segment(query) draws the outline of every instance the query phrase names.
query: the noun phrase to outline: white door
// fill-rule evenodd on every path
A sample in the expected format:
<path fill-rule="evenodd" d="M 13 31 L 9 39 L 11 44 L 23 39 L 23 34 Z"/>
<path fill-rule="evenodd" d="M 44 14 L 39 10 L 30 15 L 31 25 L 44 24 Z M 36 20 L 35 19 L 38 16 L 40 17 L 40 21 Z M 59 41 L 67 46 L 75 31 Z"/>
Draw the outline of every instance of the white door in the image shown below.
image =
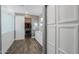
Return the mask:
<path fill-rule="evenodd" d="M 74 5 L 76 6 L 72 5 L 64 5 L 56 6 L 52 5 L 51 7 L 50 4 L 47 8 L 47 53 L 52 53 L 52 54 L 56 52 L 56 53 L 61 54 L 71 54 L 78 53 L 78 41 L 79 37 L 78 39 L 79 30 L 79 26 L 78 13 L 78 6 Z"/>
<path fill-rule="evenodd" d="M 57 16 L 56 20 L 58 21 L 56 23 L 57 27 L 56 25 L 57 29 L 57 44 L 56 42 L 57 46 L 57 53 L 62 54 L 60 53 L 67 54 L 71 54 L 78 53 L 78 33 L 79 29 L 78 31 L 79 24 L 78 17 L 78 6 L 74 5 L 63 5 L 61 6 L 56 6 L 57 10 L 56 8 L 57 15 L 55 16 Z"/>
<path fill-rule="evenodd" d="M 16 36 L 15 35 L 17 41 L 18 40 L 24 39 L 25 34 L 24 25 L 24 16 L 18 15 L 16 15 L 15 20 L 15 24 Z"/>

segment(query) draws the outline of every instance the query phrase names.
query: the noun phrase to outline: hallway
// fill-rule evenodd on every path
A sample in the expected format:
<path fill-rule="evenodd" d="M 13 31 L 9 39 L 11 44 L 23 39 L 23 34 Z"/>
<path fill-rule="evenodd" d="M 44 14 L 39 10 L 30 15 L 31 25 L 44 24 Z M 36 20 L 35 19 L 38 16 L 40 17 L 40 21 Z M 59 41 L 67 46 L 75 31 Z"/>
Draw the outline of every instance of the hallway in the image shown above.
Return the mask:
<path fill-rule="evenodd" d="M 42 52 L 42 46 L 34 39 L 28 38 L 24 40 L 15 40 L 11 47 L 9 48 L 7 53 L 5 54 L 41 54 Z"/>
<path fill-rule="evenodd" d="M 79 54 L 79 5 L 46 5 L 48 6 L 40 5 L 25 5 L 21 6 L 21 5 L 14 6 L 8 5 L 10 6 L 3 6 L 2 4 L 1 9 L 1 39 L 0 46 L 1 44 L 0 49 L 1 53 L 3 54 L 7 53 L 8 54 L 39 54 L 43 53 L 50 54 Z M 29 36 L 34 39 L 27 38 L 29 39 L 25 39 L 25 36 Z M 43 47 L 43 51 L 42 53 L 42 49 Z"/>

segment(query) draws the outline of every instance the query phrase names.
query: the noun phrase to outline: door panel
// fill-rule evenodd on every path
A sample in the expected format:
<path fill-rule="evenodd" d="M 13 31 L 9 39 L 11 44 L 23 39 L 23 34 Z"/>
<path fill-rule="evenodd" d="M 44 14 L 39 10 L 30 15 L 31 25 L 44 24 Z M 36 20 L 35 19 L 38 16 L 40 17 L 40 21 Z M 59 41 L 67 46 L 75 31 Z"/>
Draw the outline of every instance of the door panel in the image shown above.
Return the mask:
<path fill-rule="evenodd" d="M 58 7 L 59 9 L 59 20 L 57 21 L 62 22 L 68 22 L 77 21 L 78 19 L 78 6 L 73 6 L 75 5 L 71 6 L 73 5 L 63 5 Z"/>
<path fill-rule="evenodd" d="M 76 5 L 65 5 L 55 6 L 51 5 L 53 6 L 48 6 L 47 9 L 47 43 L 48 41 L 47 46 L 47 53 L 54 53 L 56 50 L 56 53 L 61 54 L 72 54 L 79 53 L 78 50 L 79 46 L 78 48 L 78 42 L 79 36 L 78 38 L 79 32 L 79 26 L 78 11 L 78 6 Z"/>
<path fill-rule="evenodd" d="M 49 43 L 51 42 L 46 43 L 48 44 L 47 47 L 48 48 L 47 53 L 50 54 L 55 54 L 55 46 L 51 44 Z"/>
<path fill-rule="evenodd" d="M 78 29 L 78 25 L 73 25 L 69 24 L 71 25 L 63 25 L 59 27 L 59 35 L 58 33 L 59 38 L 58 36 L 59 40 L 58 43 L 59 41 L 58 46 L 58 50 L 64 53 L 70 54 L 74 53 L 78 53 L 78 40 L 77 35 Z"/>
<path fill-rule="evenodd" d="M 55 24 L 55 6 L 53 5 L 51 6 L 50 4 L 47 8 L 47 24 Z"/>
<path fill-rule="evenodd" d="M 57 51 L 59 51 L 65 54 L 74 54 L 74 53 L 78 53 L 78 33 L 77 33 L 78 32 L 78 24 L 79 24 L 79 22 L 78 22 L 78 6 L 75 5 L 62 5 L 62 6 L 57 6 L 58 9 L 58 13 L 57 14 L 58 14 L 58 18 L 57 19 L 58 22 L 56 24 L 58 25 L 56 27 L 58 28 L 58 33 L 57 34 L 58 36 L 57 36 L 58 38 L 57 39 L 58 42 L 57 42 L 57 46 L 58 46 Z M 58 52 L 59 53 L 59 52 Z"/>
<path fill-rule="evenodd" d="M 51 54 L 55 54 L 55 6 L 53 5 L 54 6 L 50 5 L 48 6 L 47 7 L 47 44 L 48 42 L 47 47 L 47 53 Z"/>
<path fill-rule="evenodd" d="M 47 28 L 47 41 L 50 42 L 55 46 L 55 26 L 51 25 L 48 25 Z"/>
<path fill-rule="evenodd" d="M 51 25 L 48 25 L 47 28 L 47 43 L 48 41 L 47 50 L 48 48 L 47 53 L 51 54 L 49 53 L 54 54 L 55 54 L 55 26 Z"/>
<path fill-rule="evenodd" d="M 59 32 L 60 32 L 59 36 L 60 34 L 60 39 L 59 37 L 60 41 L 59 44 L 60 42 L 59 48 L 64 50 L 65 52 L 69 53 L 73 53 L 74 51 L 74 29 L 72 28 L 61 28 Z"/>
<path fill-rule="evenodd" d="M 16 40 L 24 39 L 24 33 L 25 35 L 24 31 L 25 33 L 24 26 L 24 16 L 17 15 L 15 20 L 15 24 L 16 34 Z"/>

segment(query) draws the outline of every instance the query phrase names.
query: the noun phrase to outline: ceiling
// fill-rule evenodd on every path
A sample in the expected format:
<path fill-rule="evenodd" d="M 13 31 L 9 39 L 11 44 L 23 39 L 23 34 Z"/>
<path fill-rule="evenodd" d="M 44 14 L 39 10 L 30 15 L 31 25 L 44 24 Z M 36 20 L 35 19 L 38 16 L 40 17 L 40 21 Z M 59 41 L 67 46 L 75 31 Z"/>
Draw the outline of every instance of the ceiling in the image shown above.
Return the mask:
<path fill-rule="evenodd" d="M 41 14 L 43 9 L 43 5 L 6 5 L 6 7 L 11 9 L 15 12 L 20 13 L 24 13 L 34 15 L 40 15 Z"/>

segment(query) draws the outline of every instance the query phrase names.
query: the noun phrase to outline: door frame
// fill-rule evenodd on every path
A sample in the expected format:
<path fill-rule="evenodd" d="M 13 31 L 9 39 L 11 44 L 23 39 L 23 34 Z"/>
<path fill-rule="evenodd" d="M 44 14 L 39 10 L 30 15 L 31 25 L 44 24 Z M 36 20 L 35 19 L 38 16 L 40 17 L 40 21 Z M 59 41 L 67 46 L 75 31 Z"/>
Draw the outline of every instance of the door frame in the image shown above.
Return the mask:
<path fill-rule="evenodd" d="M 43 11 L 44 13 L 44 17 L 43 15 L 44 21 L 44 26 L 43 39 L 43 53 L 46 54 L 47 54 L 47 5 L 44 5 Z"/>

